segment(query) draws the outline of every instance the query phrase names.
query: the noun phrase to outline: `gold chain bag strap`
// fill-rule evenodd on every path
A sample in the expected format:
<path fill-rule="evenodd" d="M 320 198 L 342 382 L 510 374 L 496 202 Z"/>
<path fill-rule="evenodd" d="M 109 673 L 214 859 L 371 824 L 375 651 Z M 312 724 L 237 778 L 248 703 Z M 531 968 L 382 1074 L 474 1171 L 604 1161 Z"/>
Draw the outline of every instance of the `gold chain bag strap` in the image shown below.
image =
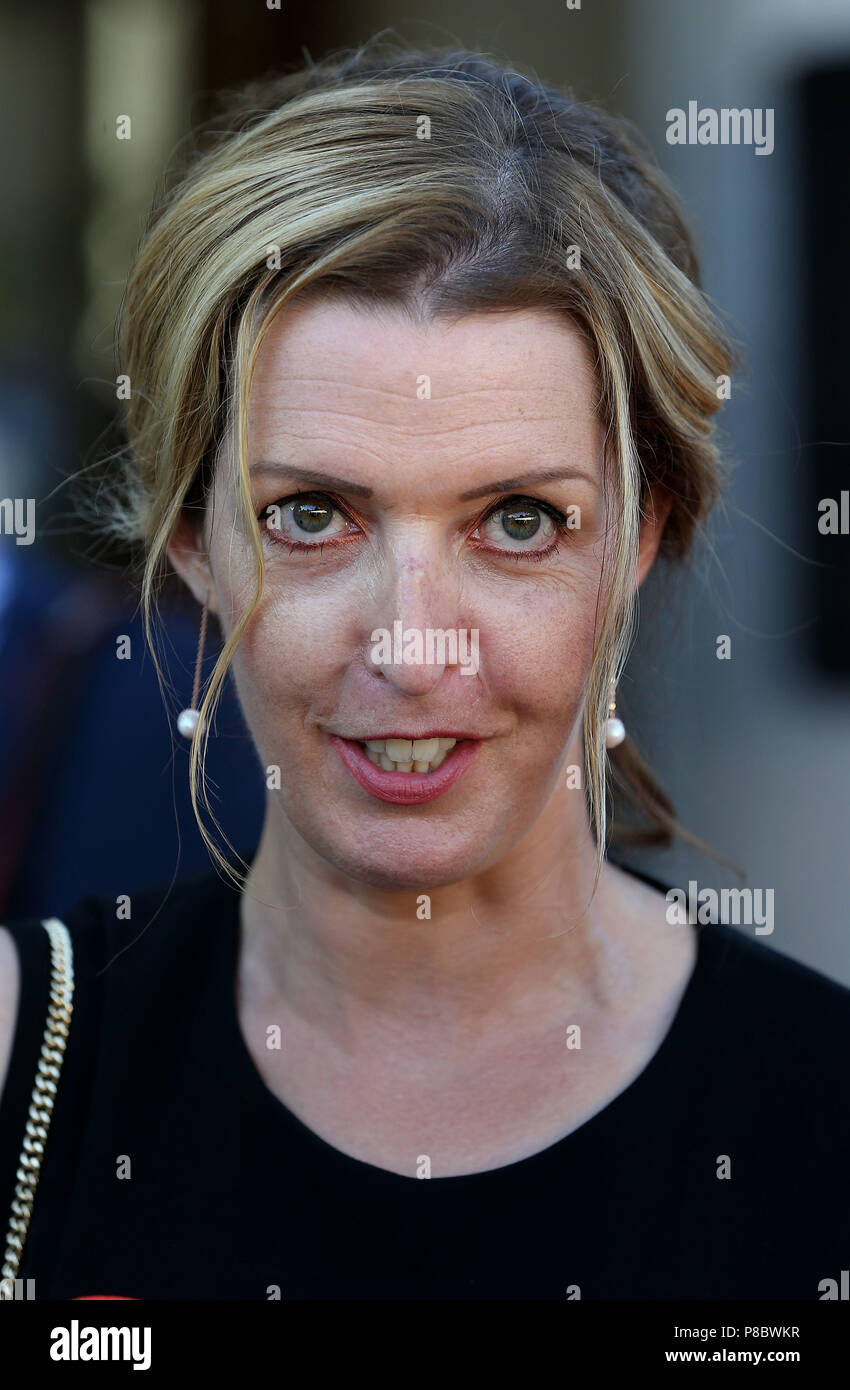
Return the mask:
<path fill-rule="evenodd" d="M 14 1285 L 28 1232 L 34 1199 L 54 1104 L 72 1016 L 74 983 L 72 942 L 67 927 L 56 917 L 41 921 L 50 938 L 51 972 L 48 1012 L 19 1162 L 0 1280 L 0 1301 L 14 1298 Z"/>

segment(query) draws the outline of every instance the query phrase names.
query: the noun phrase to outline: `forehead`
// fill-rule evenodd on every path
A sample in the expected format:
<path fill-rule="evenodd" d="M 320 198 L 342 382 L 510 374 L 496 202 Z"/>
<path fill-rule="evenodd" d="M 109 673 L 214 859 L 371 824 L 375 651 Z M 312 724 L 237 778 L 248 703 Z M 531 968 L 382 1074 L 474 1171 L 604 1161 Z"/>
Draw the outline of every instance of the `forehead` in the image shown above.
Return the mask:
<path fill-rule="evenodd" d="M 421 467 L 425 447 L 429 465 L 462 458 L 514 459 L 519 455 L 562 457 L 566 448 L 587 458 L 598 455 L 601 428 L 594 406 L 597 388 L 590 352 L 582 336 L 564 314 L 546 308 L 501 312 L 479 312 L 415 323 L 394 306 L 362 307 L 337 299 L 295 301 L 278 313 L 268 329 L 257 356 L 248 408 L 252 456 L 264 457 L 274 446 L 321 442 L 326 448 L 397 463 L 415 449 Z"/>

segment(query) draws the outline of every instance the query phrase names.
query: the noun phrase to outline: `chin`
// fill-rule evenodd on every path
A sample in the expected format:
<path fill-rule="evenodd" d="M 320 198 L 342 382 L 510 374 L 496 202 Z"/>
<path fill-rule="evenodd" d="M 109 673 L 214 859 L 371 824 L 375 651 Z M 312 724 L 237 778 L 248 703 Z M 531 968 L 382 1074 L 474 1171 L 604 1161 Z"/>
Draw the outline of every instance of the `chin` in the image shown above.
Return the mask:
<path fill-rule="evenodd" d="M 459 836 L 443 826 L 429 836 L 425 826 L 409 824 L 405 827 L 364 827 L 362 836 L 349 843 L 330 842 L 325 834 L 319 837 L 300 831 L 319 855 L 348 877 L 373 887 L 394 891 L 425 892 L 461 881 L 480 868 L 490 859 L 498 859 L 498 849 L 494 847 L 491 856 L 481 851 L 485 838 L 479 833 Z"/>
<path fill-rule="evenodd" d="M 392 874 L 388 873 L 385 866 L 363 861 L 340 865 L 349 876 L 372 887 L 388 891 L 408 892 L 415 894 L 427 893 L 462 880 L 467 876 L 467 869 L 458 865 L 442 867 L 430 864 L 417 871 L 415 867 L 407 866 L 404 871 Z"/>

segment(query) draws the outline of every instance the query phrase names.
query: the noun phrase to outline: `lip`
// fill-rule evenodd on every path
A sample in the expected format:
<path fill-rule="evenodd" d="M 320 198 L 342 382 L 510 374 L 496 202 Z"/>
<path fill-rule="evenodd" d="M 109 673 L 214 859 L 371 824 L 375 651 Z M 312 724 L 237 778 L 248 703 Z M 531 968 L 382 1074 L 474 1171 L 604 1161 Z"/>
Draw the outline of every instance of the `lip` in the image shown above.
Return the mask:
<path fill-rule="evenodd" d="M 481 740 L 470 738 L 456 744 L 436 771 L 429 773 L 387 771 L 374 765 L 358 742 L 329 733 L 329 740 L 336 749 L 347 769 L 363 789 L 380 800 L 401 805 L 414 805 L 429 802 L 446 793 L 458 780 L 472 763 L 481 746 Z M 465 736 L 447 733 L 419 735 L 415 737 L 455 737 L 461 739 Z M 375 734 L 368 737 L 410 737 L 410 734 Z"/>
<path fill-rule="evenodd" d="M 451 738 L 458 740 L 480 741 L 479 737 L 469 732 L 460 732 L 456 730 L 444 728 L 435 729 L 420 732 L 403 731 L 370 733 L 357 741 L 361 742 L 383 740 L 393 738 L 416 740 L 422 740 L 436 737 Z M 355 740 L 343 740 L 350 742 Z"/>

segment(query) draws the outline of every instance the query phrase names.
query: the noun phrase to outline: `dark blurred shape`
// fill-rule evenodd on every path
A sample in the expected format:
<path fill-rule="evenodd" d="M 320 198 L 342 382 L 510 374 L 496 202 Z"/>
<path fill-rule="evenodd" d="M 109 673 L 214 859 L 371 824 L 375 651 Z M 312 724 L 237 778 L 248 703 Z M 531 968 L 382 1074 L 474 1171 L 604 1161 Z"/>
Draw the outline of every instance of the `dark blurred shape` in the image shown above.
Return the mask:
<path fill-rule="evenodd" d="M 803 246 L 802 282 L 804 308 L 803 455 L 807 481 L 804 488 L 803 549 L 825 567 L 812 569 L 821 620 L 812 626 L 813 656 L 818 666 L 833 675 L 850 676 L 850 643 L 847 626 L 850 609 L 850 534 L 821 534 L 819 502 L 834 499 L 839 517 L 850 514 L 850 298 L 847 227 L 850 223 L 850 184 L 846 171 L 846 153 L 850 139 L 850 61 L 812 70 L 800 80 Z"/>
<path fill-rule="evenodd" d="M 215 107 L 215 92 L 283 70 L 302 65 L 308 57 L 317 58 L 330 49 L 367 41 L 377 27 L 369 10 L 347 0 L 331 0 L 321 5 L 301 6 L 294 25 L 285 3 L 280 10 L 270 9 L 263 3 L 247 6 L 234 4 L 232 0 L 204 0 L 200 13 L 200 60 L 202 84 L 195 103 L 195 119 L 205 119 Z"/>
<path fill-rule="evenodd" d="M 188 791 L 188 745 L 171 729 L 153 663 L 147 651 L 135 596 L 119 581 L 92 573 L 83 575 L 55 567 L 4 537 L 0 555 L 0 670 L 0 913 L 6 918 L 59 914 L 88 893 L 131 894 L 148 884 L 204 871 L 210 862 L 193 814 Z M 209 744 L 208 781 L 213 812 L 238 852 L 251 853 L 263 822 L 264 778 L 233 692 L 228 685 Z M 164 610 L 166 668 L 188 705 L 198 638 L 198 617 L 175 608 Z M 132 658 L 118 659 L 117 638 L 130 637 Z M 217 653 L 213 649 L 204 665 L 207 676 Z"/>

